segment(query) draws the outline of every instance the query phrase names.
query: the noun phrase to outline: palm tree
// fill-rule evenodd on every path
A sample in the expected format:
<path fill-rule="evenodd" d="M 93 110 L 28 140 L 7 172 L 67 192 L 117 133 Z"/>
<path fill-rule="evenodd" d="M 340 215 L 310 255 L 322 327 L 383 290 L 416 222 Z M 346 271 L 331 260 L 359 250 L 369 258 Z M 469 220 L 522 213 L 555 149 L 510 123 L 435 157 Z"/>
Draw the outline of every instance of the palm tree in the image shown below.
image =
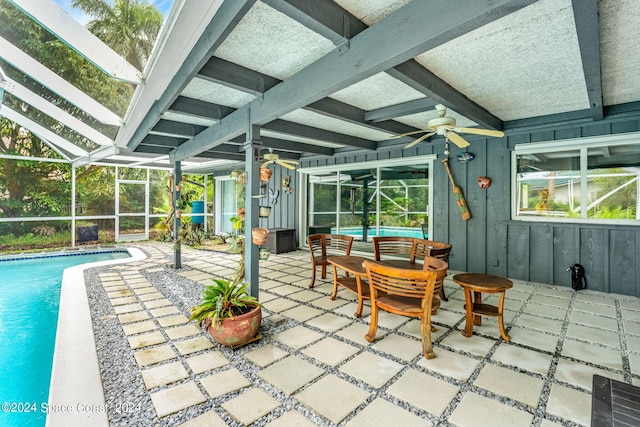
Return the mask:
<path fill-rule="evenodd" d="M 163 16 L 153 5 L 141 0 L 116 0 L 112 3 L 106 0 L 74 0 L 73 5 L 94 18 L 88 22 L 87 27 L 90 31 L 128 61 L 133 66 L 142 71 L 147 60 L 152 50 L 158 33 L 163 23 Z"/>

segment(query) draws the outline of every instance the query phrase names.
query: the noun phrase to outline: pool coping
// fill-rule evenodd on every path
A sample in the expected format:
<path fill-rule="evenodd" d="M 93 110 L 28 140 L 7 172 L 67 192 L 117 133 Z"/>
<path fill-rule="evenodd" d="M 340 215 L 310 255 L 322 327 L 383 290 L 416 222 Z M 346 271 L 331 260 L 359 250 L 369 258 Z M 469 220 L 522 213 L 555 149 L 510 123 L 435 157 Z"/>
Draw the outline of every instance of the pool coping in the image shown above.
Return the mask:
<path fill-rule="evenodd" d="M 51 427 L 77 425 L 109 426 L 108 417 L 98 359 L 88 299 L 85 286 L 84 270 L 95 267 L 139 261 L 148 258 L 139 248 L 117 248 L 126 249 L 131 256 L 130 258 L 82 264 L 65 269 L 62 280 L 59 311 L 48 402 L 43 409 L 47 409 L 46 426 Z"/>

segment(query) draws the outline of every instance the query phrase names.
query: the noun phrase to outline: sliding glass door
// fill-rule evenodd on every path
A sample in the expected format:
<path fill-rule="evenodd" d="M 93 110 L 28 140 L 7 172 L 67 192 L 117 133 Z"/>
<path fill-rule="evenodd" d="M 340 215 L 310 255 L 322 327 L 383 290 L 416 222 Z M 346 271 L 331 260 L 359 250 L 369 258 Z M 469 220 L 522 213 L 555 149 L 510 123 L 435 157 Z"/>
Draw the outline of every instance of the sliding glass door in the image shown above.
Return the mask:
<path fill-rule="evenodd" d="M 301 218 L 301 223 L 306 225 L 307 234 L 320 233 L 335 233 L 351 235 L 359 242 L 369 242 L 373 236 L 397 235 L 402 236 L 421 237 L 430 235 L 431 189 L 429 185 L 430 171 L 435 156 L 423 156 L 415 159 L 404 159 L 348 165 L 336 165 L 334 171 L 329 167 L 303 169 L 300 171 L 307 176 L 307 193 L 303 200 L 307 207 L 301 211 L 307 213 L 306 217 Z"/>

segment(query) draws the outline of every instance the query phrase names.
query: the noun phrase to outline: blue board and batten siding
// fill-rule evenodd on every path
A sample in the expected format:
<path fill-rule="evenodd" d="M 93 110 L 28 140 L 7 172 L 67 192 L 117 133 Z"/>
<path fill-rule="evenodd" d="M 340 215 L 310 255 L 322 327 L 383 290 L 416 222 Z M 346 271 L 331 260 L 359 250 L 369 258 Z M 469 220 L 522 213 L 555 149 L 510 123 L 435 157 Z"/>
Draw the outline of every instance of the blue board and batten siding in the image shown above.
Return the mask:
<path fill-rule="evenodd" d="M 441 163 L 443 148 L 442 139 L 420 144 L 412 149 L 390 148 L 367 153 L 362 152 L 318 158 L 301 162 L 301 167 L 310 167 L 406 157 L 409 163 L 414 155 L 438 154 L 438 160 L 434 161 L 433 239 L 451 243 L 453 247 L 449 268 L 456 270 L 489 273 L 517 279 L 563 286 L 571 286 L 571 275 L 566 270 L 571 264 L 580 263 L 585 267 L 588 289 L 621 294 L 640 296 L 640 226 L 512 221 L 510 217 L 511 201 L 511 151 L 516 144 L 521 144 L 640 131 L 640 120 L 636 117 L 593 124 L 573 125 L 551 130 L 524 132 L 508 132 L 504 139 L 469 138 L 472 145 L 467 149 L 475 155 L 473 162 L 461 163 L 452 160 L 462 151 L 452 145 L 450 165 L 457 184 L 463 189 L 472 217 L 468 222 L 462 220 L 451 191 L 451 186 Z M 289 206 L 287 219 L 277 226 L 298 228 L 296 207 Z M 490 176 L 492 183 L 488 189 L 481 189 L 476 182 L 478 176 Z M 292 186 L 297 186 L 297 174 L 292 174 Z"/>

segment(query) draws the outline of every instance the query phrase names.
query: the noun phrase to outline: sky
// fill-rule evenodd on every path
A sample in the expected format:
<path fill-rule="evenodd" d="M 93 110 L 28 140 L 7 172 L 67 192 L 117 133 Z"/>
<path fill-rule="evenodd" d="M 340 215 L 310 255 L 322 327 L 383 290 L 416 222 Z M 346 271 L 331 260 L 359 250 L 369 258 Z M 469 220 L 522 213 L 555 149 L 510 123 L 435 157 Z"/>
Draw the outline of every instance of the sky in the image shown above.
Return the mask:
<path fill-rule="evenodd" d="M 89 21 L 89 17 L 86 16 L 81 10 L 75 9 L 72 6 L 73 0 L 53 0 L 56 5 L 60 6 L 64 10 L 77 21 L 84 25 Z M 163 15 L 166 18 L 169 13 L 174 1 L 175 0 L 145 0 L 150 3 L 154 4 Z"/>

